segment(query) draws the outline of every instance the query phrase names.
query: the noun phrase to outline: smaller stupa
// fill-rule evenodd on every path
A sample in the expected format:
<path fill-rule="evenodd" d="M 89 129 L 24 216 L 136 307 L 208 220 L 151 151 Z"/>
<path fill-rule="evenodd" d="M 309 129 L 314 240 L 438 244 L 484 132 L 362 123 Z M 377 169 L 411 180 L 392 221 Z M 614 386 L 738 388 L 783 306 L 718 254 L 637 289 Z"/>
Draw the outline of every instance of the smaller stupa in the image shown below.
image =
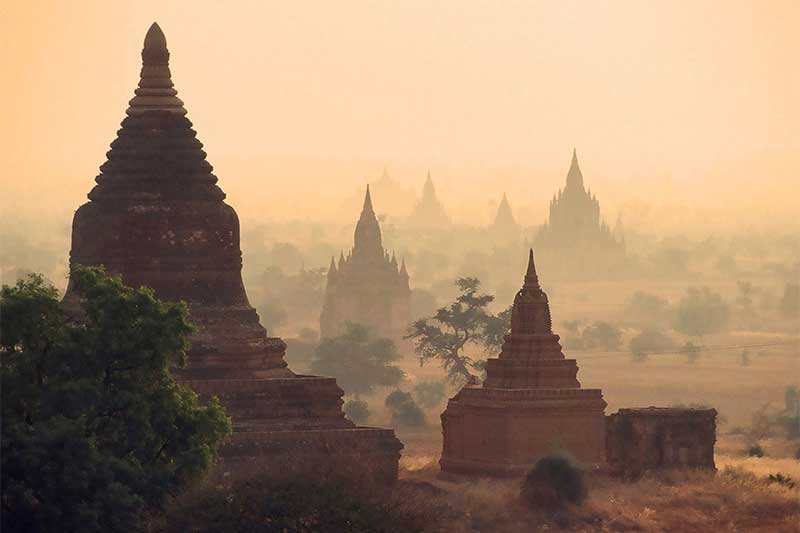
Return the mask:
<path fill-rule="evenodd" d="M 577 376 L 578 368 L 575 359 L 566 359 L 559 344 L 559 336 L 553 333 L 548 298 L 540 286 L 531 249 L 524 284 L 515 297 L 512 310 L 511 331 L 506 337 L 499 357 L 488 359 L 486 369 L 487 377 L 482 385 L 467 384 L 449 402 L 442 416 L 443 450 L 440 465 L 443 472 L 497 475 L 516 475 L 530 469 L 540 457 L 557 452 L 566 452 L 585 465 L 602 465 L 605 455 L 605 403 L 600 389 L 581 389 Z"/>

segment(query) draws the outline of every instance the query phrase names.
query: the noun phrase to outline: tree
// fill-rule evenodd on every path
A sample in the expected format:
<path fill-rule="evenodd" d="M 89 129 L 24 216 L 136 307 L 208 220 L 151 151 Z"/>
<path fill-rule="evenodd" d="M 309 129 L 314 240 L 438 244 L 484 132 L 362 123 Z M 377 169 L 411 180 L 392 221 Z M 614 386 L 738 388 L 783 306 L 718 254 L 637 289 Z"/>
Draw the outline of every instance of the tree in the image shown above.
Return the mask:
<path fill-rule="evenodd" d="M 652 328 L 645 328 L 629 342 L 629 349 L 635 357 L 640 360 L 646 358 L 648 352 L 655 352 L 675 349 L 675 343 L 673 339 L 663 332 Z"/>
<path fill-rule="evenodd" d="M 505 336 L 509 334 L 511 329 L 511 317 L 513 306 L 509 306 L 508 308 L 494 316 L 487 315 L 486 322 L 484 329 L 484 335 L 483 344 L 490 350 L 496 352 L 501 349 L 505 339 Z"/>
<path fill-rule="evenodd" d="M 786 317 L 792 318 L 796 318 L 800 317 L 800 284 L 792 283 L 787 283 L 785 286 L 783 295 L 781 299 L 780 308 L 781 314 Z"/>
<path fill-rule="evenodd" d="M 347 322 L 345 333 L 337 337 L 324 339 L 316 349 L 312 357 L 310 368 L 311 373 L 336 377 L 339 384 L 347 393 L 352 394 L 358 399 L 360 395 L 370 393 L 378 386 L 397 386 L 404 377 L 404 372 L 398 367 L 392 364 L 401 358 L 396 349 L 394 342 L 388 339 L 373 337 L 365 326 Z"/>
<path fill-rule="evenodd" d="M 357 424 L 365 423 L 370 418 L 370 411 L 367 402 L 362 400 L 349 400 L 343 404 L 343 411 L 348 418 Z"/>
<path fill-rule="evenodd" d="M 195 393 L 174 381 L 169 368 L 185 364 L 190 327 L 186 305 L 160 302 L 149 288 L 126 288 L 119 277 L 108 277 L 101 268 L 75 268 L 70 277 L 78 296 L 78 316 L 67 316 L 58 300 L 58 292 L 37 274 L 0 291 L 2 309 L 0 351 L 2 390 L 2 531 L 131 531 L 141 528 L 143 512 L 160 507 L 166 498 L 202 474 L 215 460 L 220 443 L 231 432 L 231 424 L 216 398 L 201 406 Z"/>
<path fill-rule="evenodd" d="M 627 318 L 635 322 L 649 321 L 648 322 L 664 320 L 666 318 L 669 310 L 669 302 L 665 299 L 653 294 L 642 291 L 636 291 L 632 296 L 628 298 L 625 304 L 625 313 Z"/>
<path fill-rule="evenodd" d="M 477 362 L 464 351 L 469 344 L 487 347 L 487 326 L 490 316 L 487 312 L 487 307 L 495 298 L 491 295 L 480 293 L 480 281 L 476 278 L 458 278 L 455 284 L 462 293 L 449 306 L 438 309 L 433 317 L 420 319 L 413 323 L 405 338 L 414 340 L 415 346 L 421 365 L 431 359 L 439 360 L 447 372 L 450 379 L 456 382 L 472 378 Z"/>
<path fill-rule="evenodd" d="M 398 389 L 386 396 L 385 405 L 388 409 L 391 415 L 391 422 L 392 426 L 422 427 L 426 424 L 424 412 L 414 400 L 411 394 Z"/>
<path fill-rule="evenodd" d="M 724 330 L 727 326 L 730 318 L 730 309 L 719 294 L 711 292 L 709 287 L 689 288 L 677 307 L 675 329 L 690 336 L 701 336 Z"/>
<path fill-rule="evenodd" d="M 446 384 L 442 381 L 421 381 L 415 385 L 413 391 L 416 398 L 420 405 L 427 408 L 432 408 L 442 403 L 446 394 Z"/>
<path fill-rule="evenodd" d="M 621 343 L 621 333 L 618 328 L 607 322 L 597 321 L 585 328 L 582 333 L 582 340 L 583 346 L 587 349 L 600 349 L 608 351 L 618 350 Z"/>

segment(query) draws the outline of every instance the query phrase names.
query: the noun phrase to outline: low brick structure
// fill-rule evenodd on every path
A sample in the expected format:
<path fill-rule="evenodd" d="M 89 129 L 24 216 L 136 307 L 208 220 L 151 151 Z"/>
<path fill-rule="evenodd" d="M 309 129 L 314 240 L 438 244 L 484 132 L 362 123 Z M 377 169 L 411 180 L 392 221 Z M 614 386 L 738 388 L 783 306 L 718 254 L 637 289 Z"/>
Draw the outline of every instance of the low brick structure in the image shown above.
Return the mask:
<path fill-rule="evenodd" d="M 606 454 L 609 471 L 613 474 L 635 478 L 646 471 L 684 467 L 715 470 L 714 447 L 716 439 L 716 421 L 717 411 L 712 409 L 672 408 L 649 407 L 645 408 L 625 408 L 606 417 Z"/>

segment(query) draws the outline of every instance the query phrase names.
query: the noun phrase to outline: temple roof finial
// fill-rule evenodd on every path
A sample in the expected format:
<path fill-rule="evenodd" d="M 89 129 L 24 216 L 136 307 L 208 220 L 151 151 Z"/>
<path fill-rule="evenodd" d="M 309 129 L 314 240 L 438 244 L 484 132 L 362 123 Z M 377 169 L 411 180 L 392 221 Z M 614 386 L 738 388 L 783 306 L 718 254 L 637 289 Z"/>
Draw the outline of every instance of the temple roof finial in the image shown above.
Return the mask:
<path fill-rule="evenodd" d="M 363 208 L 363 211 L 366 212 L 374 213 L 371 198 L 369 184 L 367 184 L 366 191 Z"/>
<path fill-rule="evenodd" d="M 565 190 L 573 187 L 577 187 L 583 190 L 583 177 L 579 166 L 576 149 L 574 148 L 571 162 L 567 177 Z"/>
<path fill-rule="evenodd" d="M 139 85 L 135 92 L 135 97 L 129 102 L 128 115 L 135 115 L 153 111 L 163 111 L 186 116 L 186 111 L 181 100 L 177 96 L 177 92 L 174 88 L 169 67 L 169 53 L 165 36 L 159 25 L 154 22 L 150 27 L 145 37 L 142 52 L 142 66 Z"/>
<path fill-rule="evenodd" d="M 529 260 L 524 280 L 524 286 L 529 287 L 539 287 L 539 282 L 538 277 L 535 266 L 534 255 L 532 247 L 529 252 Z"/>

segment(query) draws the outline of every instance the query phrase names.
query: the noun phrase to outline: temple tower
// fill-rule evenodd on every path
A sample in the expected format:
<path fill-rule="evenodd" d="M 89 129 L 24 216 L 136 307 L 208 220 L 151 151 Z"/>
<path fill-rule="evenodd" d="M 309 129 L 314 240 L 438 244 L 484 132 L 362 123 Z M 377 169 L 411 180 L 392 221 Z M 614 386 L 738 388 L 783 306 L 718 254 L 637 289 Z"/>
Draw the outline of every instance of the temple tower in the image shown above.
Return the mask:
<path fill-rule="evenodd" d="M 368 327 L 378 336 L 400 341 L 410 323 L 410 296 L 409 279 L 404 260 L 400 267 L 394 253 L 390 256 L 383 248 L 380 226 L 373 208 L 369 186 L 367 186 L 362 212 L 356 226 L 353 247 L 346 257 L 341 253 L 338 267 L 332 259 L 328 274 L 325 298 L 320 319 L 321 338 L 336 337 L 345 331 L 347 322 L 358 323 Z"/>
<path fill-rule="evenodd" d="M 604 463 L 605 426 L 604 413 L 606 404 L 599 389 L 581 389 L 577 376 L 578 368 L 575 359 L 566 359 L 559 344 L 559 336 L 553 333 L 548 298 L 540 286 L 531 249 L 523 285 L 515 297 L 512 310 L 511 331 L 505 338 L 500 355 L 487 361 L 486 379 L 482 385 L 467 384 L 449 402 L 442 416 L 443 450 L 440 462 L 442 470 L 447 472 L 498 475 L 515 475 L 530 469 L 540 457 L 561 450 L 567 451 L 580 461 L 592 465 Z"/>
<path fill-rule="evenodd" d="M 444 208 L 437 196 L 430 172 L 428 172 L 420 200 L 416 205 L 408 221 L 409 226 L 421 228 L 435 228 L 446 227 L 450 225 L 451 221 Z"/>
<path fill-rule="evenodd" d="M 533 238 L 533 244 L 545 259 L 541 266 L 544 271 L 567 277 L 592 277 L 612 275 L 625 264 L 625 248 L 624 243 L 616 239 L 605 222 L 601 220 L 599 203 L 595 195 L 585 188 L 584 179 L 578 161 L 576 150 L 573 150 L 572 160 L 567 174 L 565 187 L 557 192 L 550 201 L 548 221 L 539 228 Z"/>
<path fill-rule="evenodd" d="M 518 243 L 520 239 L 521 233 L 520 227 L 514 217 L 506 194 L 504 193 L 497 210 L 495 218 L 492 224 L 489 228 L 489 232 L 495 242 L 507 244 L 512 243 Z"/>
<path fill-rule="evenodd" d="M 186 302 L 197 331 L 192 335 L 188 368 L 178 371 L 178 378 L 204 397 L 218 396 L 233 419 L 234 435 L 222 450 L 222 469 L 230 472 L 279 474 L 292 472 L 348 468 L 382 481 L 396 480 L 400 445 L 391 430 L 357 427 L 341 413 L 342 392 L 333 378 L 294 375 L 283 360 L 286 346 L 281 339 L 268 337 L 248 299 L 242 282 L 238 216 L 223 194 L 171 79 L 166 38 L 155 22 L 145 37 L 141 80 L 88 200 L 74 215 L 70 265 L 103 265 L 130 286 L 151 286 L 160 299 Z M 77 300 L 69 285 L 64 302 L 73 306 Z"/>

